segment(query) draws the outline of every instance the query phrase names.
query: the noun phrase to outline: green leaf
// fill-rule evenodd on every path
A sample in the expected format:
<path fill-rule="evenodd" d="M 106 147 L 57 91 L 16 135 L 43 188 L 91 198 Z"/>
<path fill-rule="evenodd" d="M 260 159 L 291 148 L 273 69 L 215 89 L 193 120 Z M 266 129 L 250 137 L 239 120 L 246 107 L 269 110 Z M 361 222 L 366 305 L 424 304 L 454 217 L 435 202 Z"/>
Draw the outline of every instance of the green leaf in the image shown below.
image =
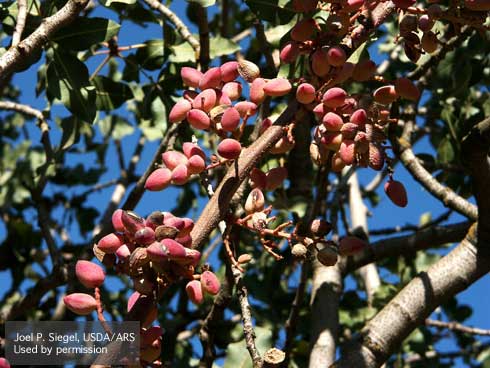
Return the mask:
<path fill-rule="evenodd" d="M 89 48 L 93 45 L 106 41 L 118 34 L 120 28 L 119 24 L 111 20 L 102 18 L 82 18 L 78 18 L 72 23 L 55 34 L 52 39 L 58 43 L 63 47 L 75 50 L 84 50 Z"/>
<path fill-rule="evenodd" d="M 130 135 L 134 132 L 134 128 L 127 120 L 120 116 L 115 115 L 111 115 L 104 118 L 98 121 L 98 124 L 103 135 L 106 136 L 110 134 L 114 140 L 120 140 L 126 136 Z"/>
<path fill-rule="evenodd" d="M 347 61 L 348 62 L 355 64 L 357 64 L 362 58 L 363 54 L 367 53 L 366 44 L 367 46 L 367 41 L 366 41 L 354 51 L 355 52 L 351 54 Z M 369 53 L 367 56 L 369 57 Z"/>
<path fill-rule="evenodd" d="M 170 50 L 172 51 L 172 55 L 170 55 L 169 60 L 170 62 L 177 63 L 185 63 L 190 62 L 194 63 L 196 60 L 195 53 L 191 46 L 187 43 L 186 42 L 178 45 L 170 46 Z"/>
<path fill-rule="evenodd" d="M 70 116 L 72 117 L 65 118 L 61 120 L 62 138 L 61 137 L 60 150 L 66 150 L 74 144 L 78 143 L 80 136 L 80 125 L 82 124 L 76 116 Z"/>
<path fill-rule="evenodd" d="M 252 362 L 250 356 L 247 351 L 246 347 L 245 340 L 235 343 L 229 344 L 227 348 L 227 353 L 223 368 L 252 368 Z M 269 329 L 261 327 L 255 327 L 256 340 L 255 338 L 256 347 L 262 355 L 271 345 L 272 343 L 272 333 Z"/>
<path fill-rule="evenodd" d="M 102 168 L 94 168 L 86 169 L 83 164 L 80 163 L 73 167 L 62 167 L 57 171 L 56 175 L 52 180 L 52 182 L 61 185 L 65 186 L 82 185 L 92 185 L 96 183 L 100 180 L 101 175 L 106 171 Z"/>
<path fill-rule="evenodd" d="M 159 139 L 161 140 L 163 136 L 163 131 L 161 128 L 157 127 L 151 126 L 149 120 L 144 120 L 140 123 L 139 127 L 141 130 L 143 134 L 148 141 L 153 141 Z"/>
<path fill-rule="evenodd" d="M 217 57 L 233 54 L 241 49 L 238 44 L 226 38 L 218 36 L 211 38 L 210 43 L 210 58 L 213 59 Z M 195 52 L 191 46 L 186 42 L 178 45 L 169 46 L 172 52 L 172 56 L 171 54 L 168 60 L 174 63 L 186 63 L 190 62 L 194 63 L 196 61 L 196 57 Z"/>
<path fill-rule="evenodd" d="M 437 254 L 435 254 L 424 252 L 418 252 L 415 261 L 415 265 L 416 271 L 417 273 L 425 271 L 433 264 L 441 258 L 441 256 Z"/>
<path fill-rule="evenodd" d="M 289 2 L 285 0 L 244 0 L 251 10 L 259 19 L 274 23 L 284 24 L 288 23 L 291 19 L 296 13 L 292 8 L 284 6 Z"/>
<path fill-rule="evenodd" d="M 452 141 L 449 137 L 445 137 L 441 142 L 438 147 L 437 150 L 437 156 L 439 161 L 445 163 L 449 163 L 453 161 L 455 157 L 455 153 Z"/>
<path fill-rule="evenodd" d="M 76 57 L 70 54 L 62 54 L 58 51 L 54 51 L 54 60 L 50 62 L 47 72 L 47 87 L 48 97 L 50 100 L 57 99 L 61 101 L 65 107 L 78 117 L 86 122 L 91 123 L 95 119 L 96 111 L 95 101 L 96 99 L 96 92 L 94 87 L 90 84 L 88 70 L 84 63 L 80 62 Z"/>
<path fill-rule="evenodd" d="M 127 84 L 120 82 L 115 82 L 109 78 L 102 76 L 96 76 L 92 81 L 92 82 L 96 88 L 96 104 L 97 110 L 110 111 L 119 107 L 125 102 L 133 98 L 133 94 L 131 89 Z"/>
<path fill-rule="evenodd" d="M 185 0 L 188 2 L 192 3 L 196 3 L 202 6 L 203 7 L 208 7 L 214 5 L 216 2 L 216 0 Z"/>
<path fill-rule="evenodd" d="M 235 42 L 234 42 L 229 39 L 218 36 L 211 38 L 210 43 L 210 55 L 211 59 L 218 57 L 232 54 L 240 50 L 240 46 Z"/>
<path fill-rule="evenodd" d="M 305 197 L 301 196 L 296 196 L 290 199 L 289 210 L 290 212 L 294 212 L 299 216 L 297 217 L 302 218 L 305 216 L 308 205 L 308 202 Z"/>
<path fill-rule="evenodd" d="M 296 22 L 295 23 L 294 21 L 287 24 L 274 27 L 268 29 L 265 33 L 266 38 L 269 43 L 270 44 L 276 47 L 279 47 L 280 40 L 289 32 Z"/>
<path fill-rule="evenodd" d="M 165 61 L 166 57 L 164 41 L 160 39 L 156 39 L 152 40 L 149 40 L 145 42 L 146 47 L 139 48 L 135 55 L 135 57 L 139 64 L 144 68 L 148 70 L 155 70 L 160 69 Z"/>
<path fill-rule="evenodd" d="M 80 232 L 84 235 L 93 229 L 95 225 L 95 220 L 99 217 L 99 213 L 96 209 L 92 207 L 88 208 L 83 207 L 78 209 L 76 213 L 76 217 L 80 228 Z"/>

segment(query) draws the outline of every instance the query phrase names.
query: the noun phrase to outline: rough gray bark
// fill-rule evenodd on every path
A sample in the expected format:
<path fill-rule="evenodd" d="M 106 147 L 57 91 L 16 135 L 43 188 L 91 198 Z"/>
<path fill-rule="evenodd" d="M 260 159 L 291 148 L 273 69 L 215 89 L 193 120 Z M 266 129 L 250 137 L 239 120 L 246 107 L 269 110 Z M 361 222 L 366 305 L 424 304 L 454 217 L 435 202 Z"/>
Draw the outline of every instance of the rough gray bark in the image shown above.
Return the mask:
<path fill-rule="evenodd" d="M 338 315 L 339 301 L 343 286 L 343 281 L 339 263 L 331 267 L 324 266 L 315 259 L 313 262 L 313 281 L 311 299 L 311 350 L 309 360 L 309 368 L 314 368 L 327 367 L 335 361 L 335 355 L 337 343 L 339 322 Z"/>
<path fill-rule="evenodd" d="M 360 190 L 356 171 L 350 177 L 348 182 L 349 186 L 349 205 L 352 229 L 353 229 L 355 235 L 359 234 L 360 235 L 367 240 L 369 235 L 367 220 L 367 216 L 368 210 L 364 202 Z M 371 304 L 374 295 L 376 291 L 380 286 L 381 282 L 377 268 L 374 263 L 370 263 L 361 267 L 359 270 L 360 275 L 364 283 L 368 299 L 368 303 Z"/>
<path fill-rule="evenodd" d="M 464 237 L 471 225 L 471 222 L 462 222 L 445 226 L 433 226 L 423 230 L 418 231 L 413 234 L 387 238 L 371 243 L 369 247 L 353 257 L 353 259 L 348 261 L 347 266 L 344 272 L 348 273 L 371 262 L 381 260 L 390 257 L 412 254 L 418 251 L 441 246 L 448 243 L 460 242 Z"/>
<path fill-rule="evenodd" d="M 459 245 L 447 255 L 430 267 L 426 272 L 422 272 L 407 285 L 368 323 L 361 333 L 361 337 L 347 348 L 341 359 L 331 366 L 337 368 L 351 367 L 362 368 L 380 367 L 398 347 L 407 336 L 419 325 L 423 324 L 432 311 L 447 299 L 464 290 L 484 275 L 490 271 L 490 226 L 488 221 L 490 214 L 490 200 L 486 192 L 490 182 L 490 165 L 488 157 L 490 146 L 490 118 L 475 125 L 463 142 L 463 158 L 467 163 L 471 172 L 474 185 L 474 192 L 478 207 L 477 211 L 479 222 L 471 226 L 465 237 Z M 405 138 L 409 138 L 408 134 L 404 134 Z"/>
<path fill-rule="evenodd" d="M 0 57 L 0 81 L 23 66 L 23 62 L 26 60 L 41 48 L 55 32 L 72 22 L 90 1 L 86 0 L 69 0 L 59 11 L 52 16 L 44 19 L 40 26 L 26 38 L 19 43 L 16 47 L 12 47 Z"/>
<path fill-rule="evenodd" d="M 422 272 L 404 288 L 370 321 L 362 331 L 359 339 L 346 348 L 343 357 L 330 367 L 341 368 L 347 368 L 380 367 L 399 346 L 406 337 L 431 314 L 434 309 L 450 297 L 464 290 L 490 270 L 490 255 L 480 249 L 488 248 L 490 244 L 480 241 L 477 245 L 476 224 L 471 227 L 464 240 L 452 251 L 429 268 L 426 272 Z"/>

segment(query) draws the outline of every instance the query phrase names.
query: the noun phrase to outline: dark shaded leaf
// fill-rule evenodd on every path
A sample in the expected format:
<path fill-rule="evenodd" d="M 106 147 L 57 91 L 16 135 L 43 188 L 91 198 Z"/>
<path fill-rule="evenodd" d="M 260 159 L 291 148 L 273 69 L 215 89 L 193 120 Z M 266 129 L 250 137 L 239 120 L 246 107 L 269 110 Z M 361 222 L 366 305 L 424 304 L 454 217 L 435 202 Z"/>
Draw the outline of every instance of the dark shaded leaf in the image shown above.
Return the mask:
<path fill-rule="evenodd" d="M 282 24 L 288 23 L 295 14 L 296 14 L 292 8 L 284 6 L 288 1 L 278 0 L 245 0 L 245 2 L 256 16 L 261 20 Z"/>
<path fill-rule="evenodd" d="M 188 2 L 192 3 L 196 3 L 202 6 L 203 7 L 208 7 L 214 5 L 216 2 L 216 0 L 185 0 Z"/>
<path fill-rule="evenodd" d="M 120 28 L 119 24 L 111 20 L 102 18 L 78 18 L 73 23 L 56 33 L 52 39 L 58 43 L 64 48 L 75 50 L 84 50 L 89 48 L 93 45 L 106 41 L 118 34 Z"/>
<path fill-rule="evenodd" d="M 70 54 L 63 54 L 58 51 L 54 52 L 54 59 L 50 62 L 47 72 L 47 87 L 48 97 L 50 100 L 57 99 L 61 101 L 70 111 L 81 119 L 90 123 L 94 120 L 96 113 L 96 107 L 95 103 L 96 97 L 96 92 L 94 87 L 90 84 L 88 70 L 86 66 L 74 56 Z"/>
<path fill-rule="evenodd" d="M 128 100 L 133 98 L 133 94 L 130 88 L 127 84 L 120 82 L 116 82 L 107 77 L 101 76 L 97 76 L 91 81 L 96 88 L 96 104 L 97 110 L 110 111 L 119 107 Z"/>

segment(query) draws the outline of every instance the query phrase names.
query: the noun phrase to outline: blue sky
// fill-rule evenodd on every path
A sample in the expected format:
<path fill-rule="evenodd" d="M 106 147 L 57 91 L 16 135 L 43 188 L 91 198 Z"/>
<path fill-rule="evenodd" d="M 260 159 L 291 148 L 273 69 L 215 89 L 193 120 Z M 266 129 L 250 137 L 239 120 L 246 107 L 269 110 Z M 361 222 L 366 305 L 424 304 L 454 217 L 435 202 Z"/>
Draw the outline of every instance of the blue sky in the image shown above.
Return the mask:
<path fill-rule="evenodd" d="M 419 217 L 422 213 L 431 212 L 433 219 L 447 210 L 417 183 L 413 181 L 408 173 L 400 165 L 396 170 L 395 178 L 405 183 L 409 194 L 409 205 L 403 209 L 395 206 L 387 199 L 384 193 L 380 193 L 381 203 L 373 210 L 374 216 L 369 218 L 369 228 L 373 229 L 398 225 L 419 223 Z M 473 314 L 466 322 L 467 324 L 490 329 L 490 320 L 487 316 L 490 303 L 490 295 L 487 291 L 489 284 L 488 274 L 459 296 L 460 303 L 472 305 Z M 146 192 L 135 210 L 141 214 L 147 214 L 154 210 L 169 210 L 173 207 L 179 192 L 178 188 L 170 188 L 162 192 L 152 193 Z M 21 101 L 41 109 L 45 107 L 45 95 L 35 98 L 33 81 L 36 80 L 36 68 L 34 67 L 25 72 L 17 74 L 14 78 L 14 84 L 20 86 L 22 92 Z M 128 23 L 123 24 L 119 36 L 119 45 L 126 45 L 135 44 L 152 37 L 161 38 L 161 29 L 156 25 L 151 25 L 144 29 Z M 108 153 L 109 160 L 108 165 L 109 170 L 103 175 L 101 182 L 115 178 L 119 175 L 114 146 L 110 146 Z M 137 172 L 141 173 L 151 160 L 153 153 L 157 146 L 158 142 L 149 142 L 145 147 L 139 163 Z M 98 207 L 107 202 L 112 192 L 111 188 L 91 195 L 88 203 Z M 129 157 L 138 135 L 134 135 L 123 139 L 123 145 L 126 157 Z M 0 285 L 4 285 L 0 290 L 0 297 L 10 284 L 10 277 L 7 272 L 0 272 Z M 171 7 L 181 18 L 186 19 L 183 2 L 174 1 Z M 375 173 L 371 170 L 362 169 L 359 173 L 361 183 L 368 183 Z M 93 16 L 107 17 L 116 20 L 115 13 L 100 7 Z M 70 161 L 71 166 L 77 162 L 85 164 L 91 160 L 95 160 L 95 156 L 81 158 L 72 154 Z M 422 140 L 415 148 L 416 152 L 431 152 L 430 147 L 427 141 Z M 39 133 L 33 122 L 29 127 L 29 131 L 34 141 L 39 142 Z M 66 116 L 67 112 L 62 106 L 56 106 L 52 112 L 52 116 Z M 103 57 L 92 57 L 88 64 L 90 71 L 94 70 Z M 452 215 L 449 222 L 457 222 L 464 219 L 458 215 Z M 0 229 L 0 241 L 5 238 L 5 229 L 2 223 Z M 59 142 L 60 135 L 53 129 L 53 142 Z M 347 289 L 355 287 L 350 278 L 345 285 Z M 442 348 L 451 349 L 453 344 L 445 344 Z M 53 189 L 48 186 L 46 194 Z M 191 26 L 191 31 L 196 32 L 195 28 Z M 55 215 L 62 214 L 59 210 Z M 144 33 L 144 40 L 140 37 Z"/>

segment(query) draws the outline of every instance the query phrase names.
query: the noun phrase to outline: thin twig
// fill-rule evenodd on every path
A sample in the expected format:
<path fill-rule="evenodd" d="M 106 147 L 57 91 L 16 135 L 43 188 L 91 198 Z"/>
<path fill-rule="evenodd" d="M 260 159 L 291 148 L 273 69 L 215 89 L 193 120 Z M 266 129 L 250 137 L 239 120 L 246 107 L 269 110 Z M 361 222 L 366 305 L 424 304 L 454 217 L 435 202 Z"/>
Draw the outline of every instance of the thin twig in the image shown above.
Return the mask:
<path fill-rule="evenodd" d="M 433 53 L 429 59 L 425 62 L 419 66 L 413 71 L 406 76 L 409 78 L 415 80 L 417 80 L 423 77 L 425 82 L 426 81 L 431 72 L 448 53 L 461 43 L 468 38 L 469 35 L 475 31 L 469 27 L 464 27 L 461 32 L 456 35 L 442 45 L 439 50 Z"/>
<path fill-rule="evenodd" d="M 457 194 L 449 188 L 443 185 L 428 172 L 420 163 L 417 159 L 411 147 L 411 143 L 410 138 L 414 121 L 406 121 L 403 134 L 401 138 L 390 137 L 393 145 L 402 163 L 412 176 L 416 180 L 423 185 L 426 190 L 442 202 L 446 206 L 453 209 L 472 220 L 477 220 L 478 216 L 478 211 L 476 206 Z"/>
<path fill-rule="evenodd" d="M 276 76 L 277 72 L 273 57 L 271 52 L 273 49 L 267 40 L 264 31 L 264 27 L 262 23 L 259 19 L 256 19 L 254 23 L 256 34 L 257 41 L 259 42 L 260 49 L 266 60 L 267 68 L 266 73 L 264 73 L 264 77 L 269 77 Z"/>
<path fill-rule="evenodd" d="M 98 74 L 104 66 L 108 63 L 112 56 L 109 53 L 103 60 L 96 68 L 92 74 L 90 75 L 89 80 L 93 80 Z"/>
<path fill-rule="evenodd" d="M 162 153 L 174 145 L 175 140 L 178 133 L 178 124 L 171 124 L 165 134 L 160 145 L 154 155 L 152 160 L 143 174 L 138 181 L 135 187 L 132 189 L 122 207 L 123 209 L 128 210 L 132 210 L 140 200 L 144 192 L 144 187 L 147 177 L 153 172 L 158 161 L 160 161 Z M 139 158 L 140 152 L 139 150 L 136 152 Z"/>
<path fill-rule="evenodd" d="M 486 342 L 479 345 L 474 345 L 457 350 L 451 351 L 440 352 L 436 351 L 426 351 L 423 355 L 417 354 L 409 355 L 404 359 L 404 363 L 411 365 L 409 366 L 420 364 L 420 362 L 429 360 L 438 359 L 454 359 L 463 356 L 477 356 L 481 352 L 490 347 L 490 342 Z"/>
<path fill-rule="evenodd" d="M 438 320 L 426 319 L 425 322 L 425 326 L 435 327 L 441 329 L 447 329 L 473 335 L 490 336 L 490 329 L 484 329 L 466 326 L 457 322 L 452 321 L 450 322 L 446 322 Z"/>
<path fill-rule="evenodd" d="M 177 31 L 186 42 L 188 42 L 195 52 L 197 60 L 199 58 L 200 50 L 200 44 L 198 40 L 191 34 L 188 28 L 182 20 L 172 11 L 166 6 L 161 3 L 157 0 L 142 0 L 152 8 L 158 11 L 174 25 Z"/>
<path fill-rule="evenodd" d="M 220 290 L 218 294 L 215 298 L 211 309 L 201 325 L 199 332 L 199 336 L 203 347 L 203 355 L 200 362 L 200 367 L 211 368 L 216 357 L 214 346 L 214 337 L 218 323 L 223 320 L 224 311 L 231 301 L 234 283 L 231 267 L 227 264 L 226 271 L 226 276 L 223 282 Z"/>
<path fill-rule="evenodd" d="M 390 228 L 383 228 L 371 230 L 370 233 L 372 235 L 388 235 L 390 234 L 411 231 L 419 231 L 432 226 L 440 224 L 442 222 L 447 220 L 454 211 L 450 209 L 436 218 L 422 225 L 422 226 L 410 224 L 403 226 L 398 226 Z"/>
<path fill-rule="evenodd" d="M 243 275 L 236 267 L 232 266 L 233 274 L 237 288 L 237 295 L 238 297 L 242 315 L 242 319 L 243 329 L 245 337 L 245 341 L 247 349 L 252 359 L 253 365 L 254 368 L 262 368 L 263 361 L 257 348 L 255 344 L 255 337 L 256 337 L 252 321 L 251 307 L 248 298 L 248 291 L 245 285 L 244 285 L 242 277 Z"/>
<path fill-rule="evenodd" d="M 248 37 L 252 34 L 252 30 L 249 28 L 240 32 L 231 38 L 232 41 L 237 43 Z"/>
<path fill-rule="evenodd" d="M 122 206 L 122 209 L 128 210 L 132 210 L 139 202 L 145 190 L 144 186 L 147 178 L 154 170 L 158 161 L 161 160 L 161 154 L 166 151 L 168 147 L 172 146 L 176 137 L 178 129 L 178 125 L 172 124 L 166 132 L 164 137 L 153 158 L 144 173 L 139 179 L 136 184 L 130 192 L 126 200 Z M 127 183 L 123 182 L 119 182 L 114 189 L 111 199 L 105 211 L 100 225 L 95 228 L 92 234 L 96 241 L 101 237 L 109 232 L 111 227 L 111 221 L 110 221 L 112 214 L 122 201 L 126 192 Z M 131 177 L 141 153 L 145 140 L 141 138 L 140 139 L 132 158 L 128 170 L 128 180 Z"/>

